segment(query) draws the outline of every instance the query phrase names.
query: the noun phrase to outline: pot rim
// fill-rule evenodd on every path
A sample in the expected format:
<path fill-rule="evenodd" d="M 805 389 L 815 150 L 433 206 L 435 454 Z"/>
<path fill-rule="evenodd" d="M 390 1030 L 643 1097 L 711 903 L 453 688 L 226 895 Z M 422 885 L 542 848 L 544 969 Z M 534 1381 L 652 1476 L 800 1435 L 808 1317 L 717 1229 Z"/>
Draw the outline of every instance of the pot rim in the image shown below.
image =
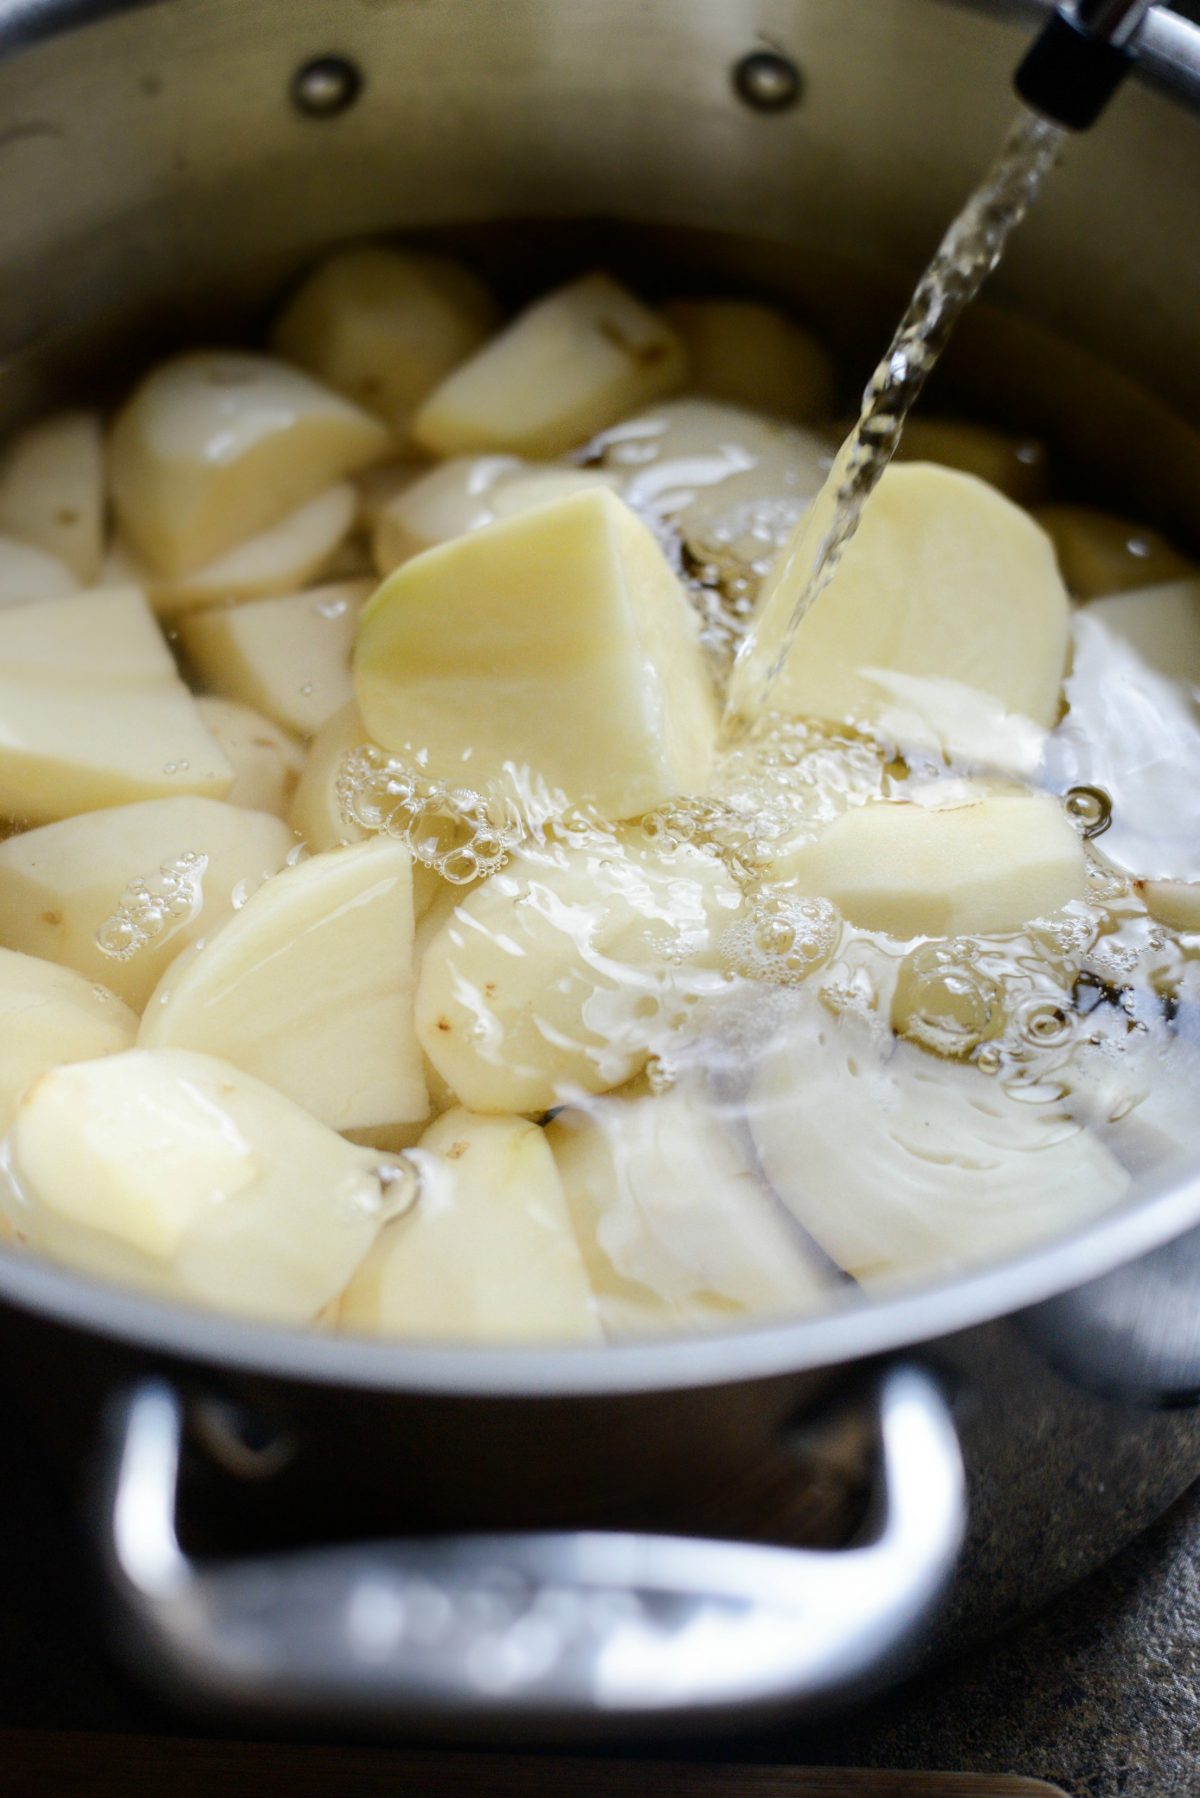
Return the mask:
<path fill-rule="evenodd" d="M 1181 1180 L 1153 1185 L 1144 1198 L 1058 1240 L 954 1280 L 919 1285 L 891 1297 L 868 1297 L 827 1313 L 712 1332 L 604 1345 L 444 1347 L 273 1325 L 173 1303 L 83 1276 L 9 1247 L 0 1252 L 0 1303 L 140 1349 L 236 1372 L 336 1387 L 466 1398 L 552 1399 L 646 1394 L 785 1377 L 911 1349 L 1032 1307 L 1115 1271 L 1200 1226 L 1200 1165 Z"/>
<path fill-rule="evenodd" d="M 1155 5 L 1141 28 L 1139 56 L 1133 77 L 1145 84 L 1160 88 L 1195 106 L 1200 105 L 1200 24 L 1166 9 L 1171 0 Z M 0 60 L 54 37 L 121 15 L 164 5 L 168 0 L 0 0 Z M 1032 22 L 1054 10 L 1059 0 L 938 0 L 939 4 L 955 5 L 1007 20 Z"/>
<path fill-rule="evenodd" d="M 1051 1243 L 989 1268 L 791 1322 L 751 1325 L 720 1332 L 597 1346 L 449 1348 L 324 1334 L 314 1329 L 284 1328 L 170 1303 L 89 1278 L 0 1247 L 0 1303 L 137 1348 L 237 1372 L 334 1386 L 463 1397 L 544 1400 L 575 1396 L 610 1397 L 783 1377 L 911 1348 L 1020 1311 L 1105 1275 L 1200 1225 L 1199 1166 L 1181 1180 L 1161 1182 L 1137 1202 Z M 164 4 L 166 0 L 0 0 L 0 57 L 113 16 Z M 1159 7 L 1146 20 L 1136 77 L 1200 107 L 1200 25 Z M 949 0 L 1002 18 L 1032 20 L 1053 9 L 1055 0 Z"/>

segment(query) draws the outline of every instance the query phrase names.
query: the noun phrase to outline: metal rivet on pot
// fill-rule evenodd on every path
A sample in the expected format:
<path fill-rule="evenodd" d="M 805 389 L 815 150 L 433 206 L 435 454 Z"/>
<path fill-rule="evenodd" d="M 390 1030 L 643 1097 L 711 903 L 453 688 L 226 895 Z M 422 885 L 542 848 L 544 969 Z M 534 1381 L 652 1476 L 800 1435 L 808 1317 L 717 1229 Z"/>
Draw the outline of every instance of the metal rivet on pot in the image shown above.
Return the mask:
<path fill-rule="evenodd" d="M 291 98 L 298 111 L 313 118 L 326 118 L 335 116 L 351 107 L 363 87 L 363 78 L 358 66 L 343 56 L 325 55 L 311 60 L 298 70 L 292 81 Z"/>
<path fill-rule="evenodd" d="M 748 53 L 732 69 L 732 81 L 735 92 L 746 105 L 759 112 L 782 112 L 794 106 L 800 98 L 803 84 L 799 69 L 791 60 L 778 51 L 764 49 Z"/>

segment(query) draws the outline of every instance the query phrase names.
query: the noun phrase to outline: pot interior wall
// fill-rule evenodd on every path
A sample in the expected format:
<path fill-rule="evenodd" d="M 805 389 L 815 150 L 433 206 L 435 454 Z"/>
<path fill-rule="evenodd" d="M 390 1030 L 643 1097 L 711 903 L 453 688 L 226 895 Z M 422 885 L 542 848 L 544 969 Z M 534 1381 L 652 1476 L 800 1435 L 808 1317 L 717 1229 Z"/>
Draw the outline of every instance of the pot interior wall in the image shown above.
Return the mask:
<path fill-rule="evenodd" d="M 55 391 L 114 391 L 136 363 L 177 341 L 244 335 L 320 245 L 391 229 L 445 236 L 474 252 L 515 300 L 560 269 L 610 262 L 650 293 L 716 284 L 785 295 L 843 352 L 849 408 L 917 267 L 995 148 L 1013 106 L 1008 78 L 1023 38 L 1015 26 L 927 0 L 665 0 L 512 0 L 503 8 L 474 0 L 159 0 L 23 50 L 0 65 L 0 262 L 0 409 L 13 418 Z M 1200 164 L 1200 121 L 1177 102 L 1139 89 L 1125 94 L 1099 132 L 1077 142 L 953 354 L 940 401 L 1048 434 L 1070 450 L 1078 485 L 1130 496 L 1145 517 L 1194 537 L 1200 444 L 1188 421 L 1200 408 L 1200 196 L 1189 172 Z M 736 97 L 729 75 L 739 58 L 767 41 L 792 55 L 805 80 L 800 104 L 783 114 L 755 114 Z M 359 99 L 337 118 L 305 117 L 290 99 L 295 75 L 312 57 L 335 51 L 355 61 L 365 80 Z"/>

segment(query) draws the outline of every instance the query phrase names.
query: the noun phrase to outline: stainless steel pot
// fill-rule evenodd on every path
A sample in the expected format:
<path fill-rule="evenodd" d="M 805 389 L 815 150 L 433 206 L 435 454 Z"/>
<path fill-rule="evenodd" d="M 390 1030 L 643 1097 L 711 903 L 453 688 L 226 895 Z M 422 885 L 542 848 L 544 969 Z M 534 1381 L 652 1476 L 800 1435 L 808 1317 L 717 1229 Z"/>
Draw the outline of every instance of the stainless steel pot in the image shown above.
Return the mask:
<path fill-rule="evenodd" d="M 1200 1175 L 1059 1244 L 954 1284 L 795 1325 L 607 1352 L 438 1352 L 270 1330 L 167 1308 L 19 1258 L 0 1257 L 0 1345 L 65 1446 L 75 1453 L 111 1417 L 97 1523 L 118 1606 L 146 1667 L 191 1695 L 384 1726 L 584 1733 L 809 1712 L 895 1675 L 907 1654 L 928 1653 L 1022 1613 L 1113 1552 L 1200 1472 Z M 388 227 L 468 226 L 516 286 L 544 243 L 535 225 L 486 230 L 494 219 L 619 218 L 634 234 L 576 229 L 583 255 L 632 242 L 667 286 L 698 266 L 796 293 L 844 347 L 876 346 L 893 295 L 830 274 L 862 255 L 911 270 L 990 155 L 1012 104 L 1007 80 L 1037 5 L 956 6 L 932 0 L 268 0 L 5 0 L 0 6 L 0 338 L 4 405 L 11 415 L 58 383 L 100 378 L 112 359 L 250 313 L 318 243 Z M 1151 19 L 1140 80 L 1054 182 L 1001 274 L 1000 297 L 1069 341 L 1048 354 L 1038 333 L 995 311 L 970 326 L 1007 354 L 963 361 L 963 381 L 1097 461 L 1097 434 L 1119 437 L 1129 479 L 1165 520 L 1194 514 L 1200 461 L 1188 419 L 1200 406 L 1200 30 L 1163 13 Z M 776 62 L 765 85 L 743 63 L 764 48 L 796 71 L 794 105 L 763 107 L 791 78 Z M 1092 354 L 1117 362 L 1135 382 L 1091 387 Z"/>

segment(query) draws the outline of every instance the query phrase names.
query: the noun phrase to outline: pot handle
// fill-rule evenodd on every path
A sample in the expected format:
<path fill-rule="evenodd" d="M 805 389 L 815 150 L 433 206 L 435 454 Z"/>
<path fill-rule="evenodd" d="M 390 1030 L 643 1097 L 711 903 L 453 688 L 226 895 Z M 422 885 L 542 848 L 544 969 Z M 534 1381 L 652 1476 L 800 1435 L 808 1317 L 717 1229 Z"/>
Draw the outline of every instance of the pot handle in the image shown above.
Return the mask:
<path fill-rule="evenodd" d="M 964 1473 L 956 1435 L 944 1398 L 931 1377 L 913 1366 L 886 1370 L 879 1385 L 880 1524 L 867 1544 L 831 1552 L 633 1533 L 512 1533 L 335 1545 L 223 1562 L 192 1560 L 182 1551 L 174 1525 L 184 1409 L 172 1389 L 157 1379 L 140 1385 L 125 1404 L 105 1495 L 105 1552 L 126 1632 L 144 1668 L 187 1694 L 272 1715 L 329 1716 L 397 1729 L 453 1724 L 488 1731 L 566 1728 L 579 1732 L 706 1724 L 721 1712 L 806 1711 L 869 1687 L 891 1673 L 933 1613 L 955 1564 L 965 1521 Z"/>

